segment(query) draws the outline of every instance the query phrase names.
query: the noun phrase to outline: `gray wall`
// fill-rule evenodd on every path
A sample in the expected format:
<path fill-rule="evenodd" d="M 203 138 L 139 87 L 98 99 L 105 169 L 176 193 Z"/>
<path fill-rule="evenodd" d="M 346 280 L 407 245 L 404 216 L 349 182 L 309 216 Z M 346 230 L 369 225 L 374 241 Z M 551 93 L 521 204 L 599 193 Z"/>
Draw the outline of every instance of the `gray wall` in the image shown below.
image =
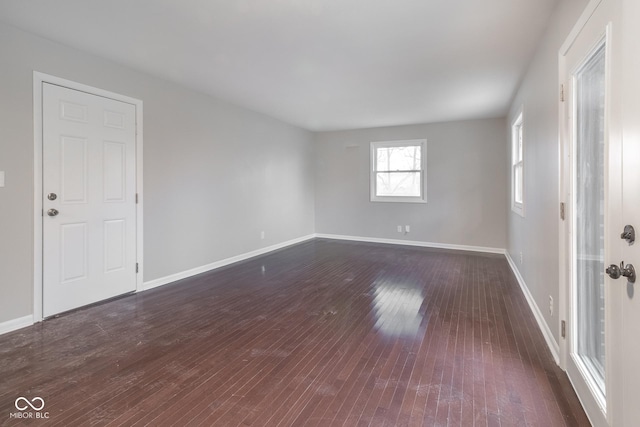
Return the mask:
<path fill-rule="evenodd" d="M 320 133 L 316 133 L 316 233 L 376 238 L 401 239 L 435 243 L 502 248 L 506 245 L 506 200 L 507 171 L 503 168 L 506 161 L 506 122 L 502 119 L 479 120 Z M 369 175 L 370 141 L 427 139 L 427 204 L 369 202 Z M 411 232 L 406 235 L 397 232 L 397 225 L 411 225 Z"/>
<path fill-rule="evenodd" d="M 527 286 L 557 341 L 559 337 L 559 321 L 556 314 L 552 317 L 549 313 L 549 296 L 553 297 L 557 314 L 559 301 L 559 247 L 558 232 L 559 198 L 559 158 L 558 119 L 559 83 L 558 52 L 589 0 L 562 0 L 558 5 L 512 105 L 508 124 L 513 120 L 518 109 L 522 106 L 524 126 L 525 155 L 525 216 L 521 217 L 510 210 L 510 197 L 507 218 L 508 237 L 507 250 L 512 257 Z M 507 168 L 510 177 L 511 165 L 507 162 Z M 507 146 L 511 160 L 510 142 Z M 524 260 L 520 264 L 520 251 Z"/>
<path fill-rule="evenodd" d="M 145 281 L 188 270 L 232 256 L 313 233 L 314 229 L 313 134 L 257 113 L 246 110 L 76 50 L 65 47 L 0 24 L 0 170 L 6 171 L 6 187 L 0 190 L 0 322 L 32 314 L 33 305 L 33 122 L 32 91 L 34 70 L 141 99 L 144 103 L 144 251 Z M 259 239 L 262 230 L 266 231 L 266 240 Z"/>

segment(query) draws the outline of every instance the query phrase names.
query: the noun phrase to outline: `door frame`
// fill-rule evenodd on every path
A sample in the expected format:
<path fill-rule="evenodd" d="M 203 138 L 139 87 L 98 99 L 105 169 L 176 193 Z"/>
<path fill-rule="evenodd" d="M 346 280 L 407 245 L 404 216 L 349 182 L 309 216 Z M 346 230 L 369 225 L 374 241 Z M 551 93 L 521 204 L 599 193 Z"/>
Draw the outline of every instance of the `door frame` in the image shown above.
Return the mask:
<path fill-rule="evenodd" d="M 43 320 L 43 187 L 43 116 L 42 93 L 43 84 L 48 83 L 134 105 L 136 112 L 136 139 L 136 191 L 137 195 L 136 214 L 136 259 L 139 267 L 136 276 L 136 292 L 143 290 L 143 168 L 143 101 L 130 97 L 36 71 L 33 71 L 33 108 L 34 130 L 34 223 L 33 294 L 33 312 L 34 322 L 39 322 Z"/>
<path fill-rule="evenodd" d="M 571 328 L 573 304 L 572 297 L 572 272 L 570 238 L 570 233 L 573 226 L 572 219 L 572 202 L 566 198 L 571 191 L 573 169 L 571 154 L 572 150 L 571 135 L 567 125 L 569 120 L 567 106 L 570 101 L 567 94 L 572 95 L 568 88 L 564 86 L 564 91 L 560 88 L 565 98 L 559 102 L 559 149 L 558 153 L 559 163 L 559 202 L 565 204 L 565 219 L 559 218 L 559 286 L 560 290 L 559 319 L 566 322 L 566 337 L 560 333 L 560 366 L 563 370 L 568 371 L 571 348 Z M 618 398 L 613 380 L 613 358 L 611 342 L 613 338 L 613 325 L 616 321 L 614 312 L 611 287 L 605 283 L 605 310 L 606 356 L 605 369 L 607 373 L 605 379 L 606 407 L 602 408 L 596 400 L 587 399 L 583 400 L 577 392 L 579 387 L 582 394 L 590 392 L 571 381 L 585 412 L 593 425 L 611 425 Z M 558 52 L 559 85 L 572 83 L 565 80 L 570 71 L 567 64 L 567 55 L 580 34 L 604 0 L 591 0 L 588 4 Z M 614 43 L 612 39 L 612 23 L 609 19 L 602 35 L 607 48 L 605 61 L 609 75 L 606 79 L 606 116 L 612 121 L 612 94 L 615 88 L 612 70 Z M 615 130 L 615 124 L 609 122 L 605 131 L 606 146 L 609 147 Z M 606 172 L 609 176 L 605 177 L 607 188 L 611 186 L 610 177 L 611 162 L 610 151 L 605 154 Z M 611 259 L 617 259 L 616 248 L 612 247 L 609 239 L 605 238 L 605 251 Z M 609 237 L 614 230 L 610 229 L 612 221 L 609 216 L 609 225 L 605 224 L 605 231 Z M 610 196 L 605 192 L 606 206 L 611 204 Z"/>
<path fill-rule="evenodd" d="M 566 159 L 571 153 L 570 136 L 566 124 L 568 119 L 565 104 L 568 100 L 564 98 L 568 88 L 563 88 L 568 70 L 566 62 L 566 56 L 580 33 L 602 0 L 591 0 L 586 7 L 559 50 L 558 55 L 558 86 L 561 93 L 558 104 L 559 123 L 558 136 L 559 141 L 558 160 L 559 179 L 558 198 L 558 205 L 564 202 L 565 210 L 565 218 L 558 218 L 559 230 L 559 282 L 560 286 L 559 319 L 566 322 L 570 317 L 571 289 L 569 272 L 572 266 L 567 264 L 567 253 L 570 249 L 566 237 L 571 226 L 569 219 L 570 215 L 569 208 L 569 200 L 565 200 L 570 189 L 571 181 L 570 160 Z M 560 367 L 566 371 L 569 348 L 569 344 L 559 331 L 560 341 L 559 345 L 560 353 Z"/>

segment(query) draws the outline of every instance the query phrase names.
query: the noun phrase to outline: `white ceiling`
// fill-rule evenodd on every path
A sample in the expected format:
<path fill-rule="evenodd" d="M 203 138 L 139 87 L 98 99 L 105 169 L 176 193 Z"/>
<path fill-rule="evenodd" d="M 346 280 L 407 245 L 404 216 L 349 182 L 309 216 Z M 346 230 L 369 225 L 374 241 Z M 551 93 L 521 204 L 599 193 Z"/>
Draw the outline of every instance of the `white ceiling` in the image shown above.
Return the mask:
<path fill-rule="evenodd" d="M 310 130 L 335 130 L 504 116 L 557 0 L 155 0 L 0 0 L 0 20 L 44 37 L 115 61 L 269 115 Z"/>

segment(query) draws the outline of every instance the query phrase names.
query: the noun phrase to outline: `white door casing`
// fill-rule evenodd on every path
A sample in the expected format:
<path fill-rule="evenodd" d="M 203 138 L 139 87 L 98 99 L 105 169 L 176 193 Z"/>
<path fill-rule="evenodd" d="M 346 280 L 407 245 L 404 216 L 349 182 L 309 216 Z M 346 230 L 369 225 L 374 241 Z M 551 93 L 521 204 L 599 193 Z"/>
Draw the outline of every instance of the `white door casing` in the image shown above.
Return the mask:
<path fill-rule="evenodd" d="M 125 97 L 53 77 L 34 73 L 34 101 L 39 100 L 41 105 L 34 104 L 36 152 L 36 224 L 34 243 L 36 255 L 34 261 L 34 320 L 39 321 L 48 316 L 139 289 L 142 283 L 142 275 L 135 272 L 141 258 L 142 220 L 142 205 L 136 202 L 136 193 L 141 193 L 141 102 Z M 55 216 L 48 216 L 49 208 L 60 212 Z M 57 194 L 53 201 L 47 196 L 51 193 Z"/>
<path fill-rule="evenodd" d="M 606 96 L 608 88 L 607 79 L 610 74 L 606 63 L 610 46 L 605 25 L 602 34 L 583 34 L 566 54 L 568 73 L 566 80 L 567 110 L 569 171 L 568 212 L 567 223 L 570 227 L 568 243 L 570 285 L 568 327 L 566 331 L 569 348 L 566 370 L 583 402 L 592 421 L 598 418 L 599 413 L 606 414 L 606 383 L 607 377 L 606 326 L 605 315 L 607 311 L 605 260 L 610 258 L 610 250 L 607 237 L 613 229 L 609 222 L 611 216 L 609 200 L 619 189 L 609 187 L 609 174 L 617 171 L 608 167 L 605 160 L 611 143 L 608 137 L 609 112 Z"/>

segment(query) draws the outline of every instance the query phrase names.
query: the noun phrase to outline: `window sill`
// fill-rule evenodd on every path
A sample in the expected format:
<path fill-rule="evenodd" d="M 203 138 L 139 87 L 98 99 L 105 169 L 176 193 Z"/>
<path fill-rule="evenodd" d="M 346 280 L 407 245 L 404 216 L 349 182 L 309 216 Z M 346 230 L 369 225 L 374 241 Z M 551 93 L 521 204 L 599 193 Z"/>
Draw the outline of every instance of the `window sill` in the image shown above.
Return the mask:
<path fill-rule="evenodd" d="M 422 204 L 426 204 L 427 202 L 426 200 L 418 198 L 409 198 L 395 197 L 383 198 L 377 197 L 379 198 L 371 198 L 370 201 L 372 202 L 395 203 L 403 203 Z"/>

